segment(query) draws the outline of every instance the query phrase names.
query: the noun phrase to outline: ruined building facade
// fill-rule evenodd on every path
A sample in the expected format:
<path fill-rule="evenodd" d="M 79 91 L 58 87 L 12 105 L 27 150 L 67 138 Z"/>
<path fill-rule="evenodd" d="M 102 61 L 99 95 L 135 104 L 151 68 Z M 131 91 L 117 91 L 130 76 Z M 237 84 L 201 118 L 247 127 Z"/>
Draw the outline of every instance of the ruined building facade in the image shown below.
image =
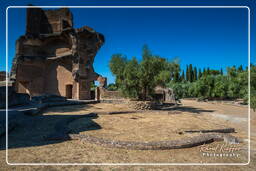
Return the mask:
<path fill-rule="evenodd" d="M 73 28 L 73 21 L 72 14 L 69 9 L 65 8 L 54 10 L 45 10 L 38 8 L 28 8 L 27 10 L 26 33 L 20 37 L 16 42 L 16 52 L 11 72 L 11 78 L 14 82 L 15 89 L 19 93 L 27 93 L 32 96 L 35 96 L 47 94 L 52 94 L 64 96 L 68 98 L 79 99 L 91 99 L 91 83 L 96 80 L 100 81 L 100 86 L 104 87 L 106 83 L 106 79 L 95 72 L 93 66 L 94 59 L 97 52 L 104 42 L 104 36 L 91 28 L 86 26 L 78 29 Z"/>

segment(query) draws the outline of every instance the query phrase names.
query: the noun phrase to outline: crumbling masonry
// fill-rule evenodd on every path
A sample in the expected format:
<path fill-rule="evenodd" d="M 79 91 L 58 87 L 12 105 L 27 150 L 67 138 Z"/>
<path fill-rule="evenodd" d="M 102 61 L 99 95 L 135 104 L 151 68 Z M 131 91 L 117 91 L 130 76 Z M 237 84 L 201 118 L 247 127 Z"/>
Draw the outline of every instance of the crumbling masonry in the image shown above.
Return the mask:
<path fill-rule="evenodd" d="M 90 88 L 92 82 L 96 80 L 100 82 L 100 87 L 104 87 L 106 84 L 106 79 L 95 72 L 93 66 L 94 59 L 97 52 L 104 42 L 104 36 L 87 26 L 77 29 L 73 29 L 73 21 L 72 14 L 69 9 L 65 8 L 54 10 L 43 10 L 39 8 L 28 8 L 27 11 L 26 30 L 26 34 L 20 37 L 16 42 L 16 53 L 11 72 L 11 79 L 14 80 L 14 84 L 15 88 L 18 93 L 27 93 L 32 96 L 51 94 L 64 96 L 68 98 L 79 99 L 92 99 Z"/>

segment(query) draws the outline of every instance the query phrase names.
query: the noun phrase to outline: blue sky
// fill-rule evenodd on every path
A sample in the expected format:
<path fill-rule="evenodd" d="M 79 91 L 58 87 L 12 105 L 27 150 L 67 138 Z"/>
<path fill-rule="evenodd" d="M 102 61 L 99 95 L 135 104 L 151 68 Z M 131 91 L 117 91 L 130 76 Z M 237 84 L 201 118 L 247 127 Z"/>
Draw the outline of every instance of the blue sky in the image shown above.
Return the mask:
<path fill-rule="evenodd" d="M 159 9 L 75 9 L 71 9 L 74 19 L 74 27 L 77 28 L 87 25 L 93 28 L 105 36 L 106 41 L 96 56 L 94 65 L 95 71 L 104 76 L 108 77 L 108 82 L 113 82 L 114 78 L 111 74 L 108 65 L 111 55 L 115 53 L 123 53 L 129 58 L 135 56 L 141 60 L 141 49 L 144 44 L 148 45 L 153 53 L 171 59 L 175 57 L 179 57 L 182 70 L 186 65 L 191 63 L 199 68 L 208 67 L 216 69 L 225 68 L 228 66 L 239 65 L 247 66 L 248 60 L 248 54 L 247 50 L 248 46 L 248 31 L 247 14 L 248 10 L 246 8 L 224 9 L 197 9 L 179 8 Z M 8 67 L 11 68 L 11 61 L 15 53 L 15 40 L 21 35 L 25 33 L 25 9 L 9 9 L 9 60 Z M 73 2 L 63 1 L 52 4 L 49 0 L 42 3 L 35 1 L 16 2 L 7 3 L 1 6 L 2 11 L 4 6 L 13 5 L 26 5 L 29 3 L 36 5 L 87 5 L 79 3 L 74 0 Z M 122 5 L 193 5 L 187 3 L 179 4 L 175 3 L 171 4 L 163 4 L 149 1 L 152 3 L 129 4 L 127 3 Z M 0 44 L 0 55 L 5 57 L 5 41 L 2 37 Z M 192 4 L 195 5 L 251 5 L 249 4 L 239 4 L 240 0 L 235 4 L 222 3 L 216 4 Z M 254 62 L 255 50 L 255 39 L 252 39 L 252 45 L 251 50 L 252 62 Z M 102 2 L 98 4 L 86 4 L 89 5 L 121 5 L 117 2 L 107 4 Z M 5 70 L 5 63 L 1 61 L 0 70 Z M 3 28 L 5 23 L 0 21 L 1 28 Z M 254 22 L 253 24 L 252 33 L 254 28 Z"/>

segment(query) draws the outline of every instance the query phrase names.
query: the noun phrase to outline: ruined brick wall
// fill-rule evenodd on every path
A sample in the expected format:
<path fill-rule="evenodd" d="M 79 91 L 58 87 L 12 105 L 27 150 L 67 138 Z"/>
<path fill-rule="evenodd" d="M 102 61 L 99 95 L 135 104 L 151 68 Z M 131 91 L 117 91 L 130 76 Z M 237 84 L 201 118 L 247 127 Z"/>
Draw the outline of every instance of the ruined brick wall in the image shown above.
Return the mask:
<path fill-rule="evenodd" d="M 17 93 L 28 93 L 32 95 L 33 96 L 40 95 L 42 92 L 43 94 L 44 74 L 43 70 L 44 72 L 45 67 L 43 63 L 44 62 L 30 63 L 30 62 L 25 60 L 23 63 L 23 65 L 19 65 L 17 68 L 16 79 L 19 80 L 19 81 L 15 83 L 17 88 L 15 89 L 19 92 Z"/>
<path fill-rule="evenodd" d="M 53 10 L 47 10 L 44 12 L 47 19 L 47 22 L 42 24 L 48 24 L 48 22 L 51 26 L 52 32 L 60 32 L 65 29 L 67 28 L 71 28 L 73 27 L 73 23 L 72 14 L 67 8 L 61 8 L 63 9 Z"/>
<path fill-rule="evenodd" d="M 72 64 L 70 61 L 70 59 L 60 59 L 57 61 L 47 61 L 44 77 L 45 77 L 44 89 L 44 93 L 49 94 L 53 94 L 57 95 L 66 96 L 66 85 L 73 85 L 72 68 Z"/>
<path fill-rule="evenodd" d="M 124 99 L 124 97 L 122 97 L 121 92 L 117 91 L 108 91 L 107 89 L 101 88 L 100 89 L 100 100 L 104 100 L 117 99 Z"/>
<path fill-rule="evenodd" d="M 16 52 L 11 71 L 11 78 L 15 83 L 15 87 L 17 92 L 30 94 L 32 96 L 47 94 L 51 94 L 65 96 L 68 98 L 79 99 L 91 99 L 90 84 L 93 81 L 100 79 L 102 85 L 106 85 L 106 80 L 94 71 L 93 64 L 97 52 L 104 42 L 104 36 L 87 26 L 75 30 L 73 27 L 72 13 L 67 9 L 43 10 L 39 8 L 27 8 L 27 17 L 26 34 L 21 36 L 16 42 Z"/>
<path fill-rule="evenodd" d="M 36 34 L 48 34 L 53 33 L 60 32 L 64 29 L 73 27 L 72 17 L 72 13 L 66 8 L 62 8 L 57 10 L 43 10 L 39 8 L 28 8 L 27 11 L 27 18 L 26 33 L 35 35 Z"/>
<path fill-rule="evenodd" d="M 72 76 L 72 66 L 69 59 L 61 59 L 61 60 L 50 62 L 41 63 L 41 65 L 33 65 L 29 64 L 25 65 L 20 65 L 18 69 L 17 76 L 18 80 L 23 80 L 16 83 L 18 83 L 18 87 L 17 92 L 22 93 L 28 93 L 33 96 L 35 96 L 43 94 L 53 94 L 57 95 L 66 96 L 66 85 L 73 85 L 74 80 Z"/>

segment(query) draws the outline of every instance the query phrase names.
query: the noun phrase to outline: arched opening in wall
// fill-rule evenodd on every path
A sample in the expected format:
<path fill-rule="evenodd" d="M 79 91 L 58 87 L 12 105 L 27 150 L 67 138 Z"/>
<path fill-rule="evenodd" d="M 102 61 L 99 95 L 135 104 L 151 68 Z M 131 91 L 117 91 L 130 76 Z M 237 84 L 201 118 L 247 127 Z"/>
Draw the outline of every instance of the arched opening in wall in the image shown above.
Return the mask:
<path fill-rule="evenodd" d="M 72 97 L 72 93 L 73 85 L 69 84 L 67 85 L 66 86 L 66 98 L 71 99 Z"/>

